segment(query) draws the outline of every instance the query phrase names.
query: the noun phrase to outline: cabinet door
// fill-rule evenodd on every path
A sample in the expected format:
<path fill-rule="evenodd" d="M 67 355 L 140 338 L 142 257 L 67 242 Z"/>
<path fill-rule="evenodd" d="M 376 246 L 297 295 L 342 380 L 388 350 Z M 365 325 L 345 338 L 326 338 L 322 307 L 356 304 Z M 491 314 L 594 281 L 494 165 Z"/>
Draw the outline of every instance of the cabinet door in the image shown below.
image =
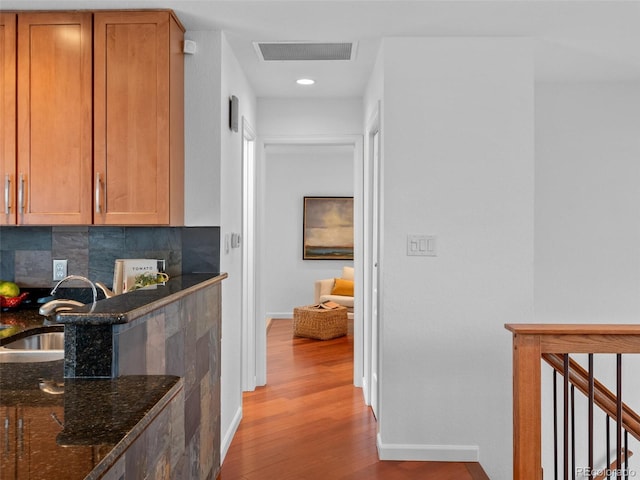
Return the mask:
<path fill-rule="evenodd" d="M 92 14 L 84 12 L 47 13 L 19 13 L 18 18 L 18 166 L 17 174 L 18 206 L 18 224 L 91 224 L 92 173 Z"/>
<path fill-rule="evenodd" d="M 16 411 L 15 407 L 2 406 L 0 409 L 0 419 L 2 430 L 2 434 L 0 446 L 0 471 L 3 479 L 5 474 L 7 478 L 15 478 L 17 474 L 16 469 Z"/>
<path fill-rule="evenodd" d="M 171 96 L 184 94 L 171 86 L 172 69 L 178 68 L 182 74 L 182 31 L 176 28 L 175 22 L 169 11 L 145 12 L 96 12 L 94 18 L 94 173 L 97 186 L 94 219 L 95 224 L 171 224 L 170 213 L 171 190 L 172 162 L 182 162 L 182 158 L 171 158 L 174 130 L 172 120 Z"/>
<path fill-rule="evenodd" d="M 2 184 L 2 193 L 0 197 L 0 225 L 15 224 L 16 220 L 15 198 L 16 160 L 16 31 L 16 14 L 0 13 L 0 65 L 2 69 L 0 73 L 0 172 Z"/>
<path fill-rule="evenodd" d="M 22 465 L 18 463 L 19 467 L 28 472 L 27 478 L 31 480 L 65 480 L 77 478 L 85 478 L 95 466 L 92 446 L 62 446 L 57 444 L 57 435 L 62 431 L 64 422 L 64 406 L 50 406 L 48 407 L 22 407 L 18 409 L 25 425 L 25 449 L 27 453 L 23 459 Z"/>

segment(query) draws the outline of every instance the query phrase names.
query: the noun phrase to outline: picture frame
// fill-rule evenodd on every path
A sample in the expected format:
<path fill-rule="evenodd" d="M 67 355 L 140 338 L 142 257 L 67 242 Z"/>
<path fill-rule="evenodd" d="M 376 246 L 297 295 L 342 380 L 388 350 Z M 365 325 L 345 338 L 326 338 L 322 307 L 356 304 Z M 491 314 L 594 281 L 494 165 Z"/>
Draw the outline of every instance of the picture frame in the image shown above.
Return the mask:
<path fill-rule="evenodd" d="M 339 196 L 305 196 L 303 200 L 303 260 L 353 260 L 354 248 L 353 197 Z"/>

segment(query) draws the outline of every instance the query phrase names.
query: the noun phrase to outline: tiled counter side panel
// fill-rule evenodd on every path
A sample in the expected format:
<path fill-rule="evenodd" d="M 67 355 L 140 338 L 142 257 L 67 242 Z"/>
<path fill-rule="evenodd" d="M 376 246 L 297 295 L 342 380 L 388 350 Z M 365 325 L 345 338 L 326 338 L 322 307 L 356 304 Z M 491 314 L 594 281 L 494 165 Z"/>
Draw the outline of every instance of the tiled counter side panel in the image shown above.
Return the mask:
<path fill-rule="evenodd" d="M 188 465 L 184 447 L 184 390 L 181 390 L 115 463 L 112 467 L 102 475 L 95 476 L 89 475 L 88 480 L 99 479 L 104 480 L 134 480 L 149 478 L 160 480 L 181 479 L 193 478 L 188 475 Z"/>
<path fill-rule="evenodd" d="M 184 378 L 185 406 L 184 429 L 184 441 L 189 471 L 184 477 L 170 477 L 182 479 L 205 479 L 217 477 L 220 465 L 220 349 L 221 327 L 221 284 L 217 283 L 194 293 L 127 324 L 114 326 L 114 340 L 117 375 L 150 374 L 176 375 Z"/>

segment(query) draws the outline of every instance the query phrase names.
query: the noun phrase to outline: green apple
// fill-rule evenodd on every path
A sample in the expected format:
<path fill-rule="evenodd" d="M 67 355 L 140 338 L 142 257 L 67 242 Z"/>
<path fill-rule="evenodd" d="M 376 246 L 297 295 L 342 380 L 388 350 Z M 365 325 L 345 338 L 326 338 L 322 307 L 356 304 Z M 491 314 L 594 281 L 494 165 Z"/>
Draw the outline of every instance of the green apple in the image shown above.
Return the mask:
<path fill-rule="evenodd" d="M 0 295 L 9 298 L 16 297 L 20 295 L 20 289 L 18 285 L 12 282 L 8 281 L 0 281 Z"/>

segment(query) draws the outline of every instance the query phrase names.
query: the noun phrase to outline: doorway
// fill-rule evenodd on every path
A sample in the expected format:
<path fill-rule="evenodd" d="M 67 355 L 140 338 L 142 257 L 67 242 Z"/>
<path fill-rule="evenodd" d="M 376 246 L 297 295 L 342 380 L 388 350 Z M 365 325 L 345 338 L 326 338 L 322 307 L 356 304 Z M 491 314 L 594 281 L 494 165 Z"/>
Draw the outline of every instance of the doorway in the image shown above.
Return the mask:
<path fill-rule="evenodd" d="M 267 234 L 267 227 L 265 219 L 266 179 L 266 164 L 268 160 L 268 150 L 281 147 L 322 147 L 335 148 L 346 147 L 351 149 L 353 174 L 354 218 L 354 267 L 355 273 L 354 338 L 353 381 L 355 386 L 361 387 L 363 375 L 363 316 L 362 311 L 363 277 L 363 177 L 364 166 L 362 137 L 357 135 L 339 136 L 290 137 L 266 138 L 258 142 L 255 170 L 255 198 L 256 238 L 255 279 L 256 305 L 254 318 L 255 366 L 254 371 L 247 360 L 248 370 L 242 374 L 256 379 L 254 387 L 267 384 L 266 347 L 266 321 L 269 316 L 265 294 L 268 284 L 275 280 L 273 273 L 266 268 L 268 257 L 279 253 L 267 251 L 264 240 Z M 313 284 L 310 280 L 305 287 L 309 289 L 311 301 Z M 248 360 L 248 354 L 242 357 Z M 314 175 L 310 170 L 309 175 Z M 292 202 L 298 201 L 292 198 Z"/>

